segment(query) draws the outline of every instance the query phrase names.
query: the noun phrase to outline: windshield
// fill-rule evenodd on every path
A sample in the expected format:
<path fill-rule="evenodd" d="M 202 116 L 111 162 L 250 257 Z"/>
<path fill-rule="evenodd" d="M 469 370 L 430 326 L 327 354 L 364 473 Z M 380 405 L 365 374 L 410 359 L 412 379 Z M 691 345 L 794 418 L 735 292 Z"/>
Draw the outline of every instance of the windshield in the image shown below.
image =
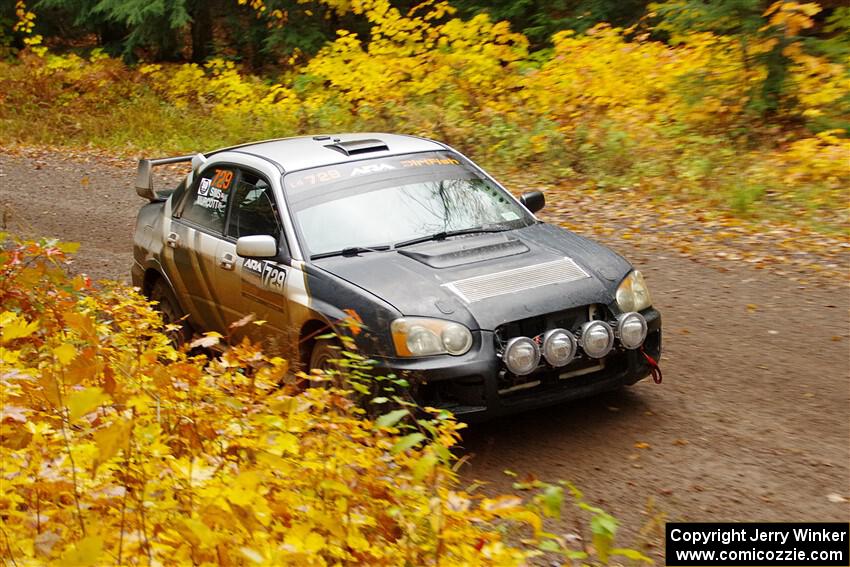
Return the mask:
<path fill-rule="evenodd" d="M 475 229 L 490 230 L 506 230 L 534 223 L 533 217 L 503 190 L 482 176 L 479 172 L 457 155 L 447 152 L 429 152 L 362 161 L 288 173 L 283 177 L 288 204 L 302 241 L 310 256 L 331 253 L 353 248 L 391 247 L 398 243 L 439 234 Z"/>

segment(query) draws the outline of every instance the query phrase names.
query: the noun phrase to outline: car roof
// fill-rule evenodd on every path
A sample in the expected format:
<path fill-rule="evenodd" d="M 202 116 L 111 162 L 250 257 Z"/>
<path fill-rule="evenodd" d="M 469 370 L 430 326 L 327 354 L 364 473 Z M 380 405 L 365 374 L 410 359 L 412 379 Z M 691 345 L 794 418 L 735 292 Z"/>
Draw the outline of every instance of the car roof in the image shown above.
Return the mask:
<path fill-rule="evenodd" d="M 371 158 L 438 150 L 447 150 L 447 146 L 431 140 L 415 136 L 384 133 L 343 133 L 285 138 L 250 143 L 214 151 L 207 156 L 226 151 L 235 151 L 260 157 L 278 164 L 285 171 L 298 170 Z"/>

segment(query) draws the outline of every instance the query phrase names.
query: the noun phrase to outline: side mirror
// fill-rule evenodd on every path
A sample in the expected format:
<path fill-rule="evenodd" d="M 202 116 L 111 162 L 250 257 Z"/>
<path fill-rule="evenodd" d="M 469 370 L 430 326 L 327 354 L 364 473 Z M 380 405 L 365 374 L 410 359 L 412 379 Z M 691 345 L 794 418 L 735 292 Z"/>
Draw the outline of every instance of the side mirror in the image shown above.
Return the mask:
<path fill-rule="evenodd" d="M 544 194 L 540 191 L 532 191 L 521 195 L 520 201 L 530 212 L 535 213 L 542 209 L 545 204 L 545 199 Z"/>
<path fill-rule="evenodd" d="M 246 258 L 276 258 L 279 254 L 277 239 L 268 235 L 252 235 L 238 238 L 236 245 L 236 252 L 238 256 Z"/>

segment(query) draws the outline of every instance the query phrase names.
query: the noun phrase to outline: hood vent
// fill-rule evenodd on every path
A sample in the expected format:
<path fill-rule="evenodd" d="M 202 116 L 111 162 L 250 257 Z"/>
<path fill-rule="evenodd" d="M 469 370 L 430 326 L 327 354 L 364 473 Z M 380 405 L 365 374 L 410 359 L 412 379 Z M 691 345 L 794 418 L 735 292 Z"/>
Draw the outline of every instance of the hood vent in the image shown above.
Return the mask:
<path fill-rule="evenodd" d="M 571 282 L 590 277 L 588 273 L 579 266 L 571 259 L 567 257 L 553 261 L 459 280 L 442 285 L 453 292 L 466 302 L 470 303 L 503 295 L 525 291 L 552 284 Z"/>
<path fill-rule="evenodd" d="M 428 244 L 411 249 L 398 249 L 399 254 L 418 261 L 430 267 L 438 269 L 454 267 L 482 261 L 492 260 L 529 252 L 528 246 L 514 238 L 510 238 L 502 234 L 482 236 L 473 236 Z"/>

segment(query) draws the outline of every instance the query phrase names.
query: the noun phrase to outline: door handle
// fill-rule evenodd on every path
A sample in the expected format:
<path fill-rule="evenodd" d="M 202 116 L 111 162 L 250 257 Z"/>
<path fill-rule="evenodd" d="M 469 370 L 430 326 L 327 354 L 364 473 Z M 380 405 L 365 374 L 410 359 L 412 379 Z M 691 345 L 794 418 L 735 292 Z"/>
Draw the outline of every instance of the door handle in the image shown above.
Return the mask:
<path fill-rule="evenodd" d="M 173 248 L 177 248 L 179 243 L 180 237 L 176 232 L 170 232 L 166 239 L 166 246 Z"/>
<path fill-rule="evenodd" d="M 225 253 L 222 257 L 219 262 L 220 267 L 226 270 L 233 270 L 235 266 L 235 259 L 233 255 L 229 253 Z"/>

